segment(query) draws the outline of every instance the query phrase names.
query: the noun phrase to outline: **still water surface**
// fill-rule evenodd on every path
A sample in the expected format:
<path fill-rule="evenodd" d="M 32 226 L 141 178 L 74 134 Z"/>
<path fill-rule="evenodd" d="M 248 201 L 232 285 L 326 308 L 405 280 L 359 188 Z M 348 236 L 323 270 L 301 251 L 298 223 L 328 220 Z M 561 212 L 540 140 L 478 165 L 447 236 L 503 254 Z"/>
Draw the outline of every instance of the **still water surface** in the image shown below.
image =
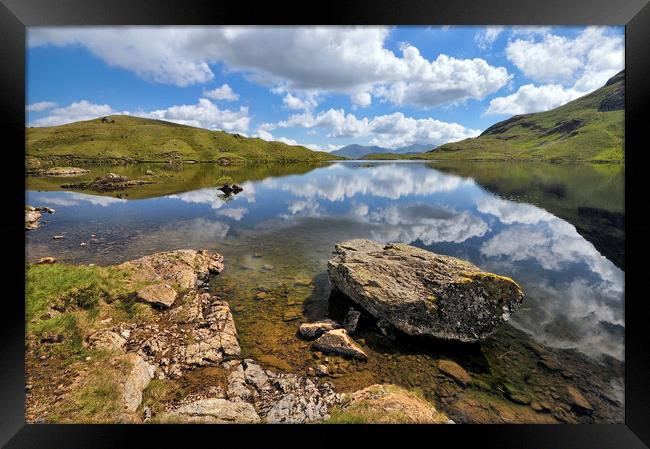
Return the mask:
<path fill-rule="evenodd" d="M 483 269 L 514 278 L 527 294 L 522 308 L 513 315 L 508 326 L 487 343 L 471 348 L 409 340 L 385 341 L 374 332 L 361 333 L 371 357 L 367 365 L 343 361 L 334 385 L 347 390 L 382 380 L 416 388 L 445 402 L 445 388 L 435 388 L 439 373 L 427 369 L 440 354 L 463 362 L 478 379 L 483 379 L 489 394 L 502 395 L 504 383 L 512 383 L 535 399 L 536 391 L 584 382 L 585 390 L 603 388 L 606 401 L 600 420 L 622 421 L 623 317 L 623 169 L 617 166 L 560 166 L 528 164 L 449 164 L 347 161 L 315 166 L 302 165 L 244 168 L 228 168 L 205 165 L 177 168 L 161 165 L 121 167 L 93 167 L 89 178 L 110 171 L 138 179 L 148 170 L 156 171 L 158 183 L 110 194 L 61 190 L 62 178 L 28 178 L 27 204 L 56 208 L 40 229 L 27 233 L 27 260 L 51 255 L 70 263 L 112 264 L 158 251 L 182 248 L 207 248 L 224 254 L 227 269 L 211 283 L 213 289 L 231 303 L 245 356 L 253 356 L 277 368 L 304 372 L 313 357 L 307 345 L 294 337 L 299 322 L 337 315 L 326 273 L 326 263 L 336 242 L 352 238 L 368 238 L 383 242 L 403 242 L 470 261 Z M 534 360 L 540 353 L 539 348 L 568 357 L 564 377 L 539 369 Z M 223 181 L 238 182 L 244 191 L 228 198 L 216 189 Z M 269 292 L 269 299 L 261 301 L 253 299 L 260 288 Z M 297 279 L 311 279 L 311 286 L 295 285 Z M 595 369 L 600 373 L 597 381 L 587 379 Z M 56 233 L 66 236 L 61 240 L 51 240 Z"/>

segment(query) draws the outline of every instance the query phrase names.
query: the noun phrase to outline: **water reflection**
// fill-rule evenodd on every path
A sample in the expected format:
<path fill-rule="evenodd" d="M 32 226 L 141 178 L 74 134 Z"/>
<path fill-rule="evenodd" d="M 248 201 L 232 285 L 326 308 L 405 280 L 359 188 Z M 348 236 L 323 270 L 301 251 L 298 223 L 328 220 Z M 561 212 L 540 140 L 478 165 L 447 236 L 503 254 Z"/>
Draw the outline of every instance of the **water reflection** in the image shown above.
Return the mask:
<path fill-rule="evenodd" d="M 244 191 L 225 202 L 215 186 L 139 200 L 132 200 L 74 192 L 28 192 L 28 203 L 58 208 L 45 226 L 28 234 L 28 255 L 31 259 L 44 255 L 62 255 L 70 260 L 92 262 L 135 257 L 154 251 L 190 246 L 216 248 L 237 257 L 245 254 L 251 237 L 263 239 L 266 233 L 284 231 L 284 240 L 275 242 L 286 252 L 309 255 L 316 273 L 324 272 L 328 255 L 336 241 L 346 238 L 367 237 L 384 242 L 399 241 L 469 260 L 482 268 L 513 277 L 522 285 L 527 295 L 524 307 L 512 317 L 512 324 L 547 345 L 564 348 L 574 348 L 594 357 L 605 354 L 623 360 L 623 299 L 624 273 L 577 231 L 574 225 L 535 205 L 505 199 L 488 192 L 471 178 L 448 174 L 421 163 L 379 163 L 369 166 L 346 162 L 274 177 L 265 177 L 256 171 L 256 180 L 241 180 Z M 110 254 L 78 249 L 78 242 L 89 229 L 89 222 L 96 234 L 112 228 L 114 245 Z M 69 237 L 62 242 L 51 242 L 51 235 L 65 231 Z"/>

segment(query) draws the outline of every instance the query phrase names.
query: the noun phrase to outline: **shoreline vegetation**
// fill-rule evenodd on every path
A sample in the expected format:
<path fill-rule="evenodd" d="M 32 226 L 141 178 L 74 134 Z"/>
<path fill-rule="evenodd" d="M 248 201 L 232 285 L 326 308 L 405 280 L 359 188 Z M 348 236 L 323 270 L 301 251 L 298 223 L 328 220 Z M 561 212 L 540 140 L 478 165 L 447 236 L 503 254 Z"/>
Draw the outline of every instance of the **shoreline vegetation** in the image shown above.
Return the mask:
<path fill-rule="evenodd" d="M 242 136 L 221 131 L 214 131 L 157 120 L 121 115 L 111 116 L 57 126 L 27 129 L 26 165 L 29 171 L 47 165 L 158 163 L 180 164 L 213 163 L 226 166 L 256 163 L 272 163 L 319 162 L 346 159 L 331 153 L 311 150 L 303 146 Z M 495 124 L 484 131 L 480 136 L 442 145 L 428 152 L 405 154 L 370 154 L 362 157 L 371 160 L 403 160 L 524 161 L 613 163 L 624 163 L 624 70 L 613 77 L 602 88 L 550 111 L 519 115 Z"/>

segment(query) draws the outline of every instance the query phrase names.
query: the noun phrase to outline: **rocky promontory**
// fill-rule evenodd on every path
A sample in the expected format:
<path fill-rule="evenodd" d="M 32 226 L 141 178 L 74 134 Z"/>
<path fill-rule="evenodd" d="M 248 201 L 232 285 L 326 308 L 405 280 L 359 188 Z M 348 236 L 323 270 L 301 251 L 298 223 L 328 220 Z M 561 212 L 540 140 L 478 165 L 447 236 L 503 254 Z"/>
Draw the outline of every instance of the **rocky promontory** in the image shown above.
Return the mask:
<path fill-rule="evenodd" d="M 408 335 L 429 337 L 466 342 L 476 342 L 489 336 L 519 308 L 524 296 L 520 287 L 510 278 L 483 271 L 471 263 L 451 257 L 437 254 L 412 246 L 400 243 L 383 244 L 369 240 L 358 239 L 345 241 L 336 245 L 333 257 L 328 261 L 328 274 L 333 287 L 351 299 L 379 321 L 388 323 Z"/>
<path fill-rule="evenodd" d="M 372 405 L 394 407 L 401 422 L 448 422 L 431 403 L 397 387 L 380 385 L 346 396 L 339 393 L 323 377 L 266 369 L 259 361 L 243 357 L 234 320 L 228 303 L 210 291 L 210 277 L 224 270 L 223 256 L 204 250 L 184 249 L 153 254 L 110 267 L 56 265 L 56 270 L 48 264 L 33 265 L 44 277 L 63 272 L 75 273 L 77 284 L 52 296 L 38 313 L 30 312 L 28 319 L 28 385 L 27 414 L 29 422 L 198 423 L 303 423 L 328 421 L 334 412 L 341 420 Z M 347 336 L 347 331 L 331 321 L 304 326 L 303 332 L 322 350 L 364 359 L 366 354 Z M 388 422 L 383 413 L 355 417 L 367 422 Z"/>

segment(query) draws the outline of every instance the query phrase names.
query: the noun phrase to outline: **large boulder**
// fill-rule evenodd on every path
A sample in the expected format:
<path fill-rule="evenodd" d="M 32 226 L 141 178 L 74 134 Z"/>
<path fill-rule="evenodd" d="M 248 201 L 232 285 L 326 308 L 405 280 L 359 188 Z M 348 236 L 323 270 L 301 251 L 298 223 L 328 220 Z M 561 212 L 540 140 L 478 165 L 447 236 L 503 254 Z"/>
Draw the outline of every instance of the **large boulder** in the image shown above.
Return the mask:
<path fill-rule="evenodd" d="M 484 339 L 491 334 L 517 310 L 524 298 L 522 290 L 512 279 L 483 271 L 469 262 L 447 256 L 440 255 L 408 245 L 399 243 L 384 244 L 368 240 L 357 239 L 342 242 L 336 245 L 333 257 L 328 263 L 328 272 L 332 285 L 379 320 L 385 320 L 404 333 L 416 336 L 426 336 L 465 342 L 473 342 Z"/>

